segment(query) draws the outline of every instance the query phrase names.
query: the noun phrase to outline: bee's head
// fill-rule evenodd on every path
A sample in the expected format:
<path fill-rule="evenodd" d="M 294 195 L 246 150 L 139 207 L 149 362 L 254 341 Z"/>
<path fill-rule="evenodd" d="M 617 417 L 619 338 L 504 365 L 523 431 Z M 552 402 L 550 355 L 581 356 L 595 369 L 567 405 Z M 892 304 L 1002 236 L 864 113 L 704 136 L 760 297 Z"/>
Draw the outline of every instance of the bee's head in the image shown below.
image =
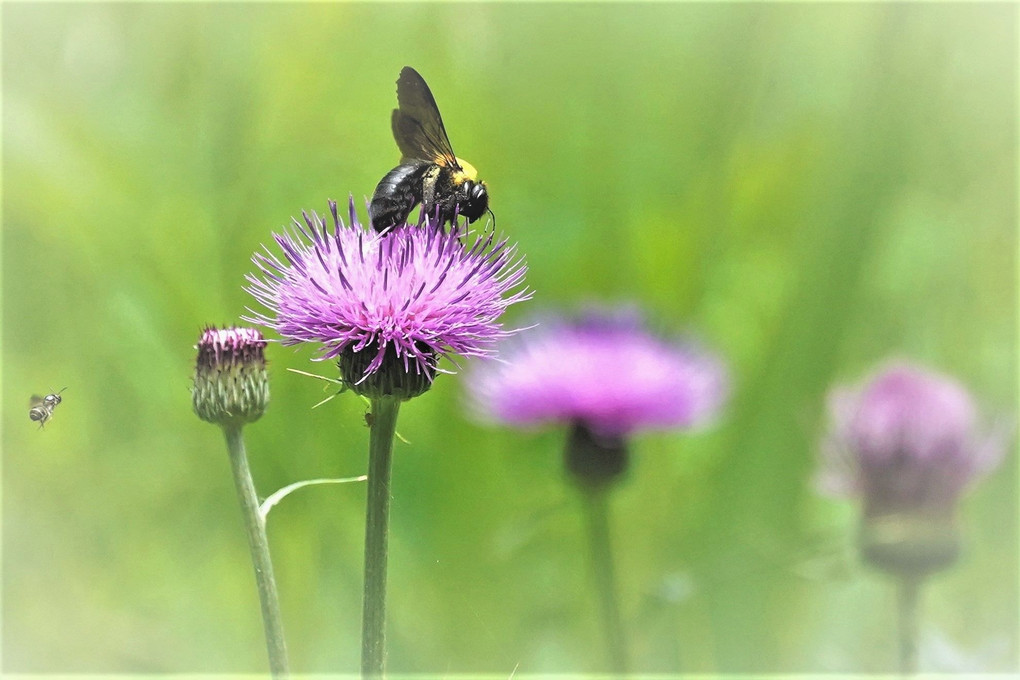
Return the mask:
<path fill-rule="evenodd" d="M 484 182 L 478 182 L 471 180 L 466 180 L 461 187 L 463 198 L 459 206 L 459 213 L 468 218 L 469 222 L 473 222 L 479 218 L 487 211 L 489 202 L 487 188 Z"/>

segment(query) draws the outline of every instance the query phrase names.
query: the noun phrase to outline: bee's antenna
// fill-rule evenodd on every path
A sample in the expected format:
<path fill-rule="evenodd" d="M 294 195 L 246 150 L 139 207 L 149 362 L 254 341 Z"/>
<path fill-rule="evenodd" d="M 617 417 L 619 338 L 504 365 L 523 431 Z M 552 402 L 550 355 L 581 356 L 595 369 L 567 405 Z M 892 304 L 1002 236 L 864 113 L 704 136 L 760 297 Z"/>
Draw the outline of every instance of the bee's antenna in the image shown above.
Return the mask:
<path fill-rule="evenodd" d="M 495 231 L 496 223 L 496 219 L 494 214 L 491 208 L 487 208 L 487 211 L 490 216 L 492 220 L 493 231 Z"/>

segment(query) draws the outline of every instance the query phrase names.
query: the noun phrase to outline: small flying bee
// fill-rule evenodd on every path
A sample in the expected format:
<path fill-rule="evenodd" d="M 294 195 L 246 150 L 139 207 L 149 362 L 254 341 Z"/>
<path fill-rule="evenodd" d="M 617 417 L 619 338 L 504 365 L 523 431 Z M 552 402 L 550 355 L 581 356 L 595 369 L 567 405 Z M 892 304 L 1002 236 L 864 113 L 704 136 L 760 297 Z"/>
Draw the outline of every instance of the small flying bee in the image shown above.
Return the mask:
<path fill-rule="evenodd" d="M 456 216 L 465 216 L 470 224 L 488 211 L 488 193 L 486 184 L 477 179 L 477 172 L 472 165 L 455 156 L 443 124 L 437 104 L 426 82 L 412 67 L 403 67 L 397 81 L 398 108 L 393 110 L 391 120 L 392 133 L 402 155 L 400 164 L 385 175 L 375 189 L 369 210 L 373 228 L 380 232 L 405 222 L 413 207 L 420 203 L 426 216 L 439 219 L 440 225 L 453 222 Z"/>
<path fill-rule="evenodd" d="M 44 397 L 33 395 L 30 400 L 30 409 L 29 414 L 31 421 L 39 422 L 40 430 L 52 416 L 56 406 L 60 404 L 63 398 L 59 395 L 67 388 L 65 387 L 58 392 L 49 394 Z"/>

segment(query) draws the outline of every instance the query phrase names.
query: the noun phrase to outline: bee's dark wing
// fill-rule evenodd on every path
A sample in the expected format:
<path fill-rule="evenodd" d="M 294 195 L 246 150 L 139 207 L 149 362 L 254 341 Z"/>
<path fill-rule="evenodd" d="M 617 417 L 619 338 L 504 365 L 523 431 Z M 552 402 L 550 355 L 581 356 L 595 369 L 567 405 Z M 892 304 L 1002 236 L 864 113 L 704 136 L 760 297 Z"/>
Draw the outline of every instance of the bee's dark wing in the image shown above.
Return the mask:
<path fill-rule="evenodd" d="M 392 119 L 392 129 L 394 137 L 402 154 L 402 162 L 413 160 L 424 160 L 433 162 L 446 167 L 455 168 L 459 167 L 443 124 L 439 110 L 432 93 L 422 77 L 412 67 L 403 67 L 397 82 L 398 108 L 393 110 Z"/>
<path fill-rule="evenodd" d="M 36 406 L 44 404 L 44 399 L 42 396 L 33 394 L 30 398 L 29 407 L 33 408 Z"/>

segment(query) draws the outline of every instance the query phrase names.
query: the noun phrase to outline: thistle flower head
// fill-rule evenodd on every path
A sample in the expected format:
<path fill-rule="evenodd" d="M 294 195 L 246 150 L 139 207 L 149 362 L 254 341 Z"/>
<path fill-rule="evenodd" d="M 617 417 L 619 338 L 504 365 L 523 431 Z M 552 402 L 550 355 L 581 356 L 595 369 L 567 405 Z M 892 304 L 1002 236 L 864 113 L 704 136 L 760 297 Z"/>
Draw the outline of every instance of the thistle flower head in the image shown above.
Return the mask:
<path fill-rule="evenodd" d="M 822 489 L 833 494 L 861 496 L 868 514 L 907 510 L 951 511 L 960 493 L 975 479 L 996 466 L 1004 451 L 1000 437 L 984 431 L 979 426 L 976 407 L 970 394 L 957 382 L 948 377 L 905 362 L 888 363 L 874 376 L 856 388 L 838 387 L 829 394 L 831 428 L 823 443 Z"/>
<path fill-rule="evenodd" d="M 258 330 L 242 327 L 219 329 L 208 327 L 202 333 L 197 346 L 198 352 L 192 392 L 194 412 L 205 421 L 222 425 L 240 425 L 258 420 L 266 409 L 270 397 L 264 352 L 266 342 Z"/>
<path fill-rule="evenodd" d="M 468 381 L 472 399 L 484 416 L 513 425 L 526 426 L 549 422 L 580 423 L 595 436 L 618 438 L 646 428 L 682 428 L 696 425 L 714 416 L 726 397 L 728 386 L 727 374 L 720 360 L 692 346 L 664 340 L 647 331 L 639 314 L 632 309 L 592 310 L 574 318 L 546 318 L 502 354 L 503 362 L 479 366 Z"/>
<path fill-rule="evenodd" d="M 823 462 L 819 480 L 822 490 L 832 494 L 856 496 L 863 502 L 862 545 L 866 558 L 884 568 L 901 571 L 933 570 L 955 561 L 958 543 L 952 517 L 960 494 L 976 479 L 996 466 L 1004 451 L 1002 433 L 991 434 L 980 427 L 974 399 L 958 381 L 909 363 L 892 361 L 859 387 L 837 387 L 829 396 L 831 428 L 823 442 Z"/>
<path fill-rule="evenodd" d="M 347 225 L 338 217 L 336 202 L 330 202 L 332 226 L 315 213 L 303 215 L 303 224 L 297 220 L 274 239 L 284 253 L 281 259 L 267 250 L 252 257 L 259 271 L 249 275 L 247 289 L 269 312 L 253 312 L 247 320 L 268 326 L 282 335 L 284 344 L 311 342 L 321 345 L 320 359 L 338 359 L 343 380 L 361 395 L 409 398 L 429 388 L 443 356 L 491 356 L 498 341 L 509 334 L 497 320 L 509 305 L 530 298 L 530 291 L 520 288 L 526 269 L 514 246 L 489 234 L 463 246 L 456 230 L 449 233 L 427 218 L 419 225 L 398 225 L 384 234 L 364 230 L 358 222 L 351 199 Z"/>

